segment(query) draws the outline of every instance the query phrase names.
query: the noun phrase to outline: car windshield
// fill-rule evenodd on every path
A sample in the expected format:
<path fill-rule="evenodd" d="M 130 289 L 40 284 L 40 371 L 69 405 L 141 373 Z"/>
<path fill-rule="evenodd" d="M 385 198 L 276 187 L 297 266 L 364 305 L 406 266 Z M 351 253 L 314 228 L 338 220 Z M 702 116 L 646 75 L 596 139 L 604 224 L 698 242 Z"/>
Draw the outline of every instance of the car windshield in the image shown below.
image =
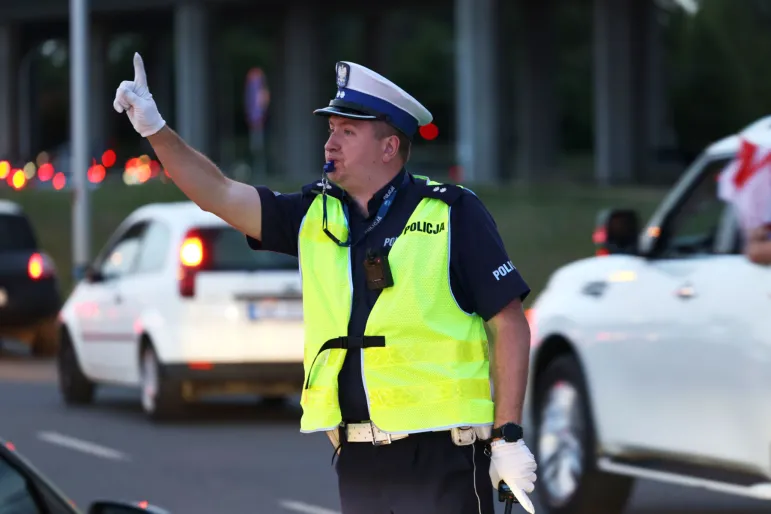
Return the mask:
<path fill-rule="evenodd" d="M 0 214 L 0 252 L 9 251 L 36 250 L 36 242 L 30 226 L 26 218 L 22 216 L 12 215 Z"/>

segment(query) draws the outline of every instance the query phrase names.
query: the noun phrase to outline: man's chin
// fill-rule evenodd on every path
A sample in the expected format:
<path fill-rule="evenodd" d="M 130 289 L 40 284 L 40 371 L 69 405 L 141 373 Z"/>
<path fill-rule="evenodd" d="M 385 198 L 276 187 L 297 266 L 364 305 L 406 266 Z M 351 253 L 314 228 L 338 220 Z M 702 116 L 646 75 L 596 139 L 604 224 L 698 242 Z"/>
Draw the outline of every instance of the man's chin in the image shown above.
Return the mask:
<path fill-rule="evenodd" d="M 334 171 L 327 173 L 327 176 L 332 183 L 339 185 L 341 181 L 344 181 L 345 175 L 344 171 L 336 168 Z"/>

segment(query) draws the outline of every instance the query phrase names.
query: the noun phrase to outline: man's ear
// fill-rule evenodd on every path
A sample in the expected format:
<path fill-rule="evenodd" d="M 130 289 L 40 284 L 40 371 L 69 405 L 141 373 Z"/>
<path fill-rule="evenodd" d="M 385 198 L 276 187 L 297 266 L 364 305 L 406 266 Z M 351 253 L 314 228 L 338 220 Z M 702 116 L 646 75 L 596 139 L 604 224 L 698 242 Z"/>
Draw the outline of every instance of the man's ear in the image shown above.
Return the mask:
<path fill-rule="evenodd" d="M 389 162 L 398 156 L 399 148 L 399 139 L 396 135 L 387 137 L 384 141 L 384 157 L 383 155 L 384 162 Z"/>

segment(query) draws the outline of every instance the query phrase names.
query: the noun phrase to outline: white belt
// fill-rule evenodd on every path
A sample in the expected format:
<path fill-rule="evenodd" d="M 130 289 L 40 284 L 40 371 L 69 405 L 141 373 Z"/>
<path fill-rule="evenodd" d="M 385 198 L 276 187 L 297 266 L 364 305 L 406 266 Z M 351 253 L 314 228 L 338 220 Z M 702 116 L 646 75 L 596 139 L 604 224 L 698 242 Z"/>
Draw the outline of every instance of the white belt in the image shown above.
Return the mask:
<path fill-rule="evenodd" d="M 389 444 L 394 441 L 407 438 L 410 434 L 391 434 L 384 432 L 378 428 L 371 422 L 365 423 L 345 423 L 346 437 L 347 442 L 364 442 L 371 443 L 375 445 L 382 445 Z M 475 427 L 454 428 L 450 430 L 440 430 L 450 432 L 453 440 L 457 445 L 461 445 L 470 444 L 477 440 L 488 440 L 491 435 L 491 426 L 477 426 Z"/>
<path fill-rule="evenodd" d="M 390 434 L 382 431 L 371 423 L 345 423 L 346 439 L 349 442 L 367 442 L 376 445 L 380 445 L 389 444 L 393 441 L 403 439 L 409 436 L 409 434 Z"/>

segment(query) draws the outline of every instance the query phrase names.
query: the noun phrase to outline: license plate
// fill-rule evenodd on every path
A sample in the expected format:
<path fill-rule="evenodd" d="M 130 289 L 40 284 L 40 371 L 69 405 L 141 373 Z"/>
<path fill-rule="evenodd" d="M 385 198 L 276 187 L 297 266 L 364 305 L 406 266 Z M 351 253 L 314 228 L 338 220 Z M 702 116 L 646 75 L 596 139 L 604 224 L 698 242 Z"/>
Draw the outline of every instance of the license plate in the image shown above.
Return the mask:
<path fill-rule="evenodd" d="M 7 292 L 4 288 L 0 288 L 0 307 L 4 307 L 7 305 L 8 301 L 8 296 Z"/>
<path fill-rule="evenodd" d="M 303 317 L 301 300 L 263 300 L 255 302 L 250 302 L 247 306 L 247 315 L 249 319 L 253 321 L 266 320 L 301 320 Z"/>

